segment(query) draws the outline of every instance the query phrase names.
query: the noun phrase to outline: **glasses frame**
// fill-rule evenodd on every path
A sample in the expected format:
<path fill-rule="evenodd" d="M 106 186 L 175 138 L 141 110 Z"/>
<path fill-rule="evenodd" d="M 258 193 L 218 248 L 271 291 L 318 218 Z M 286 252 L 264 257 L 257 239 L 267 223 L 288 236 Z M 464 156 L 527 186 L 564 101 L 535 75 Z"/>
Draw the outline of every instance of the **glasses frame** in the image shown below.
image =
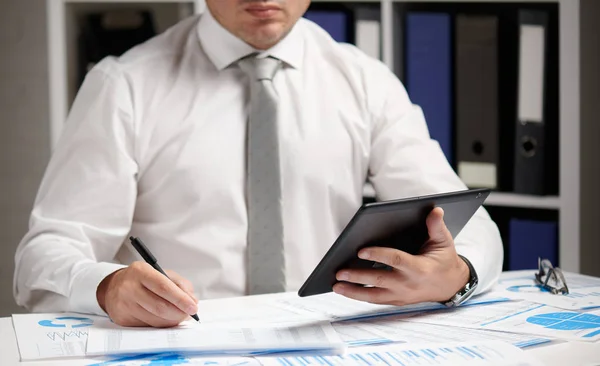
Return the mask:
<path fill-rule="evenodd" d="M 546 259 L 538 258 L 538 271 L 535 275 L 535 279 L 536 283 L 553 294 L 568 294 L 569 292 L 566 280 L 561 269 L 553 266 L 550 260 Z M 549 283 L 551 279 L 557 284 L 563 284 L 559 287 L 556 287 Z"/>

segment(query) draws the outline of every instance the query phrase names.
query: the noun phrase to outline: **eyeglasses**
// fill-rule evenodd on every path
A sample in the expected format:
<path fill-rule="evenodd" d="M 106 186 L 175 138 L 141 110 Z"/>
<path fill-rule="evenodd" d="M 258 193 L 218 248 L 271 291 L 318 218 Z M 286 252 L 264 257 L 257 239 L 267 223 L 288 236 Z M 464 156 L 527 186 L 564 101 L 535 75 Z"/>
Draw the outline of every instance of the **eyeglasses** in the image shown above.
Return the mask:
<path fill-rule="evenodd" d="M 538 271 L 535 275 L 535 282 L 542 287 L 553 294 L 567 294 L 569 293 L 565 278 L 563 274 L 561 269 L 553 266 L 551 262 L 547 259 L 538 258 Z"/>

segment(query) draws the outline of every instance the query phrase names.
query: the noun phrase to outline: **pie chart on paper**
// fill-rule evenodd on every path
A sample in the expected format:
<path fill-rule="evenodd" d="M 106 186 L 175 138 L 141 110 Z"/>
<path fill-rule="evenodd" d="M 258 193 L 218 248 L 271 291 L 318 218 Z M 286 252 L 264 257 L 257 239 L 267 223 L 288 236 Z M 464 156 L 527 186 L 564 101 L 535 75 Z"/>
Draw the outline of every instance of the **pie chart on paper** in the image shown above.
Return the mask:
<path fill-rule="evenodd" d="M 43 327 L 56 328 L 79 328 L 91 326 L 93 324 L 93 320 L 89 318 L 81 317 L 70 317 L 67 316 L 63 317 L 58 317 L 51 319 L 39 320 L 38 324 Z"/>
<path fill-rule="evenodd" d="M 539 314 L 527 318 L 527 322 L 533 324 L 541 326 L 545 328 L 560 331 L 568 331 L 590 329 L 599 329 L 583 336 L 587 338 L 593 337 L 600 334 L 600 316 L 593 314 L 589 314 L 573 312 L 553 312 L 555 313 Z"/>

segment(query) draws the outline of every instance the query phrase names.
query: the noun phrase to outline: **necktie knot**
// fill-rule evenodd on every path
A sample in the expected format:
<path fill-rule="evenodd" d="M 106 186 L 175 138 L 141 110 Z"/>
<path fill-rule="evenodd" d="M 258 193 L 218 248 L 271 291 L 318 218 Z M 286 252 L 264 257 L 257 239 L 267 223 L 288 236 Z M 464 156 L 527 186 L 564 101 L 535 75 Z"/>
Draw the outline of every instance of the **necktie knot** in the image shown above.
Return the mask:
<path fill-rule="evenodd" d="M 268 57 L 260 58 L 254 56 L 245 58 L 239 61 L 240 68 L 250 77 L 256 81 L 267 80 L 271 81 L 279 69 L 281 65 L 281 61 L 272 57 Z"/>

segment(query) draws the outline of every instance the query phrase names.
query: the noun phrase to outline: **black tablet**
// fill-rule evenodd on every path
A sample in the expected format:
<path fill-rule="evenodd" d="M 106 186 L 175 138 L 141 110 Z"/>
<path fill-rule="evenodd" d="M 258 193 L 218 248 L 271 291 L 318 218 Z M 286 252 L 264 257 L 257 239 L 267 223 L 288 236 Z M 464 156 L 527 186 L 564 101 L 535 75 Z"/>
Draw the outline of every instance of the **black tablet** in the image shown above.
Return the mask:
<path fill-rule="evenodd" d="M 454 239 L 490 194 L 490 189 L 473 189 L 467 190 L 396 200 L 364 204 L 355 214 L 334 243 L 308 278 L 298 292 L 299 296 L 307 296 L 331 292 L 333 285 L 337 282 L 335 273 L 344 268 L 385 268 L 382 264 L 358 258 L 357 254 L 362 248 L 370 246 L 391 247 L 416 255 L 428 238 L 428 233 L 426 225 L 426 218 L 434 207 L 442 207 L 444 211 L 444 221 Z"/>

